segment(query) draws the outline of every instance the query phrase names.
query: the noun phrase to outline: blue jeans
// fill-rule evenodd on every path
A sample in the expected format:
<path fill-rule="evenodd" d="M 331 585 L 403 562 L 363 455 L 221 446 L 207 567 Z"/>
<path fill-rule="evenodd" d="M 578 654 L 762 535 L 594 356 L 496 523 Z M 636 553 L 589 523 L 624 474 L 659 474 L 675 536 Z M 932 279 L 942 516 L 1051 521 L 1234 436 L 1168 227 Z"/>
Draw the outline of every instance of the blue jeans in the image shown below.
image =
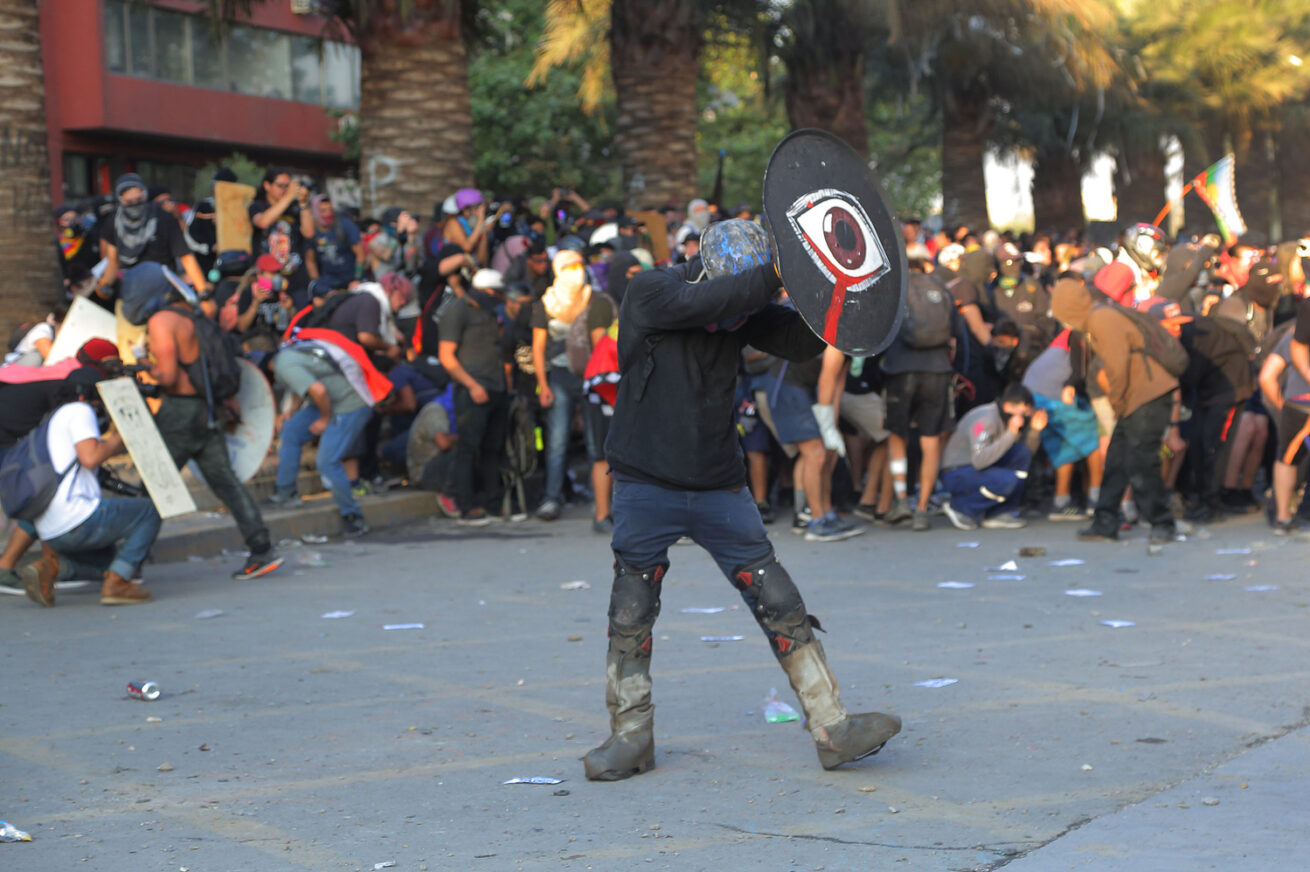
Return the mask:
<path fill-rule="evenodd" d="M 102 497 L 97 509 L 81 524 L 72 530 L 43 543 L 60 556 L 60 580 L 76 578 L 98 578 L 108 569 L 127 579 L 132 579 L 158 536 L 162 521 L 149 498 Z"/>
<path fill-rule="evenodd" d="M 546 483 L 544 500 L 562 502 L 568 449 L 574 412 L 585 399 L 581 379 L 565 368 L 552 366 L 548 374 L 548 383 L 554 395 L 554 402 L 547 412 L 547 430 Z"/>
<path fill-rule="evenodd" d="M 360 515 L 361 510 L 351 491 L 351 485 L 342 462 L 371 418 L 372 409 L 365 407 L 354 411 L 332 416 L 328 425 L 319 438 L 317 468 L 324 486 L 330 490 L 342 516 Z M 308 402 L 287 421 L 282 430 L 276 483 L 279 493 L 290 494 L 295 488 L 303 445 L 313 439 L 309 427 L 320 416 L 318 408 L 312 402 Z"/>
<path fill-rule="evenodd" d="M 677 491 L 642 482 L 619 480 L 614 483 L 612 548 L 619 561 L 626 565 L 643 569 L 667 563 L 669 547 L 685 535 L 709 552 L 729 581 L 737 569 L 769 557 L 774 552 L 749 489 L 737 490 Z"/>
<path fill-rule="evenodd" d="M 1025 444 L 1016 443 L 992 466 L 979 470 L 970 465 L 956 467 L 941 474 L 942 485 L 949 491 L 951 507 L 977 521 L 993 511 L 1013 508 L 1021 497 L 1031 459 L 1031 453 Z"/>

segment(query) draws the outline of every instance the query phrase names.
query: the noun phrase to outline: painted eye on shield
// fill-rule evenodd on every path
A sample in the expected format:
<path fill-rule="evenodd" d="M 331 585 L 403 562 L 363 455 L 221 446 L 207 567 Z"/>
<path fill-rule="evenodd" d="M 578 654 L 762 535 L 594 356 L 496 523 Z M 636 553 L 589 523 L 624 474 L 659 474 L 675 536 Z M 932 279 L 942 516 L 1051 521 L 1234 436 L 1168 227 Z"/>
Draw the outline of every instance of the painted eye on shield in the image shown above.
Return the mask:
<path fill-rule="evenodd" d="M 860 205 L 844 192 L 829 189 L 814 192 L 797 200 L 787 213 L 794 228 L 803 241 L 816 266 L 834 283 L 841 282 L 850 290 L 859 290 L 868 286 L 889 269 L 886 255 L 869 219 Z"/>

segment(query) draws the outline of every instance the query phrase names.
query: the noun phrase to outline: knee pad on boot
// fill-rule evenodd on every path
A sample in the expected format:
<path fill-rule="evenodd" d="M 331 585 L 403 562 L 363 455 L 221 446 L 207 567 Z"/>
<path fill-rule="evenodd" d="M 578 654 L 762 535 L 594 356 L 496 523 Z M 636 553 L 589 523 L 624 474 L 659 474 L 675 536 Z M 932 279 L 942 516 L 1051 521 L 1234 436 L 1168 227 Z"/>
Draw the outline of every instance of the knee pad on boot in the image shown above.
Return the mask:
<path fill-rule="evenodd" d="M 667 568 L 667 563 L 648 568 L 630 567 L 617 560 L 615 566 L 615 578 L 612 589 L 609 613 L 609 634 L 612 646 L 618 645 L 626 651 L 637 649 L 650 654 L 650 631 L 659 613 L 661 583 Z"/>
<path fill-rule="evenodd" d="M 732 580 L 768 638 L 776 656 L 781 657 L 814 641 L 813 629 L 822 629 L 817 619 L 807 614 L 802 597 L 788 573 L 773 554 L 767 558 L 734 570 Z"/>

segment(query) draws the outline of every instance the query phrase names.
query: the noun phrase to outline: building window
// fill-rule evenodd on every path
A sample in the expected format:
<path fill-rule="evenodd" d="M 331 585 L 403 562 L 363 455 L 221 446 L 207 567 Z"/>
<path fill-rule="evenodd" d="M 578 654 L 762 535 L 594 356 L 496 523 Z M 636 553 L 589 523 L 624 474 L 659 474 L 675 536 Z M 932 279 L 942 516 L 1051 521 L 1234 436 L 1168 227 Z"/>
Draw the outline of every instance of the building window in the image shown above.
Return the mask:
<path fill-rule="evenodd" d="M 353 45 L 245 25 L 232 25 L 220 36 L 207 16 L 184 14 L 155 8 L 137 0 L 104 0 L 104 29 L 106 69 L 112 72 L 250 95 L 308 103 L 342 109 L 356 109 L 359 96 L 359 50 Z"/>

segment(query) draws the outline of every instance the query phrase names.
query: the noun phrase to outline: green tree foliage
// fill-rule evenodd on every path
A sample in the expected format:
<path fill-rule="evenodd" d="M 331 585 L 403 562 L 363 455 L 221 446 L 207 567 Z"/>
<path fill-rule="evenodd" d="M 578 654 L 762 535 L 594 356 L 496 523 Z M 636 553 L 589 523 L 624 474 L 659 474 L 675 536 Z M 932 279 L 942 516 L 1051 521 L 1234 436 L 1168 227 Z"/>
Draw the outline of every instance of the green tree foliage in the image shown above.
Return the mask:
<path fill-rule="evenodd" d="M 699 121 L 697 129 L 697 189 L 707 197 L 714 189 L 719 161 L 719 152 L 723 152 L 723 185 L 721 205 L 728 210 L 746 202 L 755 213 L 762 209 L 761 186 L 770 155 L 777 143 L 790 129 L 775 83 L 767 87 L 766 76 L 779 76 L 780 70 L 776 60 L 766 58 L 762 65 L 758 46 L 748 32 L 718 29 L 710 31 L 702 56 L 702 66 L 698 89 Z"/>
<path fill-rule="evenodd" d="M 617 196 L 619 188 L 618 167 L 612 145 L 613 97 L 598 93 L 594 113 L 585 112 L 578 96 L 584 73 L 582 62 L 554 67 L 550 75 L 536 78 L 531 86 L 525 84 L 532 72 L 536 49 L 545 27 L 542 3 L 531 0 L 483 0 L 478 20 L 478 34 L 470 46 L 469 77 L 473 110 L 475 173 L 478 187 L 508 194 L 548 195 L 554 187 L 571 187 L 593 201 Z"/>

